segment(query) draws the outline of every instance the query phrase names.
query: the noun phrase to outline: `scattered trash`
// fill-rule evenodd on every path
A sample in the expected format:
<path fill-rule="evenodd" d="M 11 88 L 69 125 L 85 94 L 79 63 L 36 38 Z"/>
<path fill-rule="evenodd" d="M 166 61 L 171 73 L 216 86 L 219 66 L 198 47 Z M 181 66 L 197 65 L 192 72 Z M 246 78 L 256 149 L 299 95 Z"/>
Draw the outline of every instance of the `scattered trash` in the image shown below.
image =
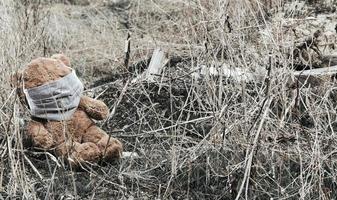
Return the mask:
<path fill-rule="evenodd" d="M 196 80 L 204 78 L 205 76 L 218 77 L 221 75 L 226 78 L 228 78 L 238 82 L 248 82 L 253 81 L 257 78 L 253 76 L 261 76 L 257 73 L 255 74 L 253 73 L 248 71 L 248 70 L 236 67 L 232 67 L 226 63 L 225 63 L 218 67 L 212 66 L 209 67 L 205 65 L 201 65 L 191 74 L 192 78 Z"/>

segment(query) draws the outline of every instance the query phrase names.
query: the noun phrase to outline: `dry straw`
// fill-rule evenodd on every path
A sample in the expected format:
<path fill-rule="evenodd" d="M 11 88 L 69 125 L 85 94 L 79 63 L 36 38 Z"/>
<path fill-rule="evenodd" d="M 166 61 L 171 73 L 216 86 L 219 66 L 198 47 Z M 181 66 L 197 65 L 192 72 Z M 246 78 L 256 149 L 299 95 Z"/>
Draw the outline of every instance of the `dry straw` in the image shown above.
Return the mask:
<path fill-rule="evenodd" d="M 289 87 L 292 66 L 297 63 L 292 52 L 296 42 L 305 32 L 295 31 L 296 21 L 312 15 L 312 6 L 320 2 L 320 8 L 326 8 L 321 14 L 332 12 L 327 9 L 334 6 L 334 1 L 308 2 L 297 1 L 297 7 L 291 2 L 280 0 L 267 1 L 251 0 L 201 0 L 181 1 L 151 0 L 90 2 L 78 0 L 58 1 L 46 1 L 28 0 L 22 1 L 2 0 L 0 4 L 0 73 L 1 88 L 0 101 L 0 199 L 238 199 L 337 199 L 336 186 L 336 88 L 333 82 L 326 82 L 317 88 L 299 87 Z M 19 102 L 8 78 L 32 59 L 39 56 L 48 56 L 59 52 L 67 54 L 87 87 L 86 92 L 103 100 L 109 105 L 113 115 L 101 125 L 109 134 L 122 140 L 127 151 L 136 152 L 140 157 L 129 157 L 114 163 L 89 164 L 79 171 L 73 171 L 50 152 L 45 152 L 32 148 L 26 140 L 24 126 L 29 117 Z M 194 80 L 191 74 L 202 65 L 220 70 L 224 64 L 233 68 L 239 68 L 252 72 L 265 71 L 262 79 L 250 81 L 236 81 L 230 77 L 216 76 L 207 73 Z M 161 47 L 169 59 L 157 81 L 132 83 L 130 79 L 140 74 L 156 47 Z M 124 45 L 130 32 L 130 53 L 127 65 L 132 73 L 125 74 L 125 62 Z M 309 35 L 316 30 L 308 29 Z"/>

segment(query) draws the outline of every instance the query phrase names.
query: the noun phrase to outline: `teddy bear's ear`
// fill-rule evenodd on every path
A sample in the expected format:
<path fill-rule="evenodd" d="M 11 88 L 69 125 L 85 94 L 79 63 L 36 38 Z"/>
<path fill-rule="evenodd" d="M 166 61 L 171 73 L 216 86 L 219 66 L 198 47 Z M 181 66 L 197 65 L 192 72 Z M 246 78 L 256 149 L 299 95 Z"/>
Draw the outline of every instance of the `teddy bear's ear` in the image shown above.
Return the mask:
<path fill-rule="evenodd" d="M 54 54 L 54 55 L 50 57 L 53 59 L 55 59 L 60 61 L 67 66 L 70 67 L 70 59 L 66 56 L 63 54 Z"/>

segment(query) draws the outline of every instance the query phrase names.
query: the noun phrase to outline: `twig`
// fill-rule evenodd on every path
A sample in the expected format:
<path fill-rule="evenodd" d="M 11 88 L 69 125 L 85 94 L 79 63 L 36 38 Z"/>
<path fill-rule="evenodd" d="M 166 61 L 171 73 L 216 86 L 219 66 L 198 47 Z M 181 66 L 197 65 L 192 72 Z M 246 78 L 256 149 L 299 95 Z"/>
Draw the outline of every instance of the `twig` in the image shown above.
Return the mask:
<path fill-rule="evenodd" d="M 111 137 L 110 133 L 109 136 L 109 137 L 107 142 L 105 146 L 104 152 L 102 156 L 102 159 L 104 159 L 108 145 L 110 141 Z"/>
<path fill-rule="evenodd" d="M 266 119 L 269 112 L 269 107 L 272 100 L 272 98 L 269 98 L 268 103 L 263 115 L 253 142 L 253 146 L 251 149 L 248 160 L 246 160 L 246 166 L 244 175 L 243 180 L 241 184 L 240 188 L 236 197 L 235 200 L 238 200 L 240 197 L 242 193 L 244 186 L 245 186 L 245 184 L 248 189 L 250 175 L 252 164 L 253 159 L 255 152 L 256 147 L 257 149 L 258 141 L 259 137 L 265 120 Z"/>
<path fill-rule="evenodd" d="M 128 79 L 123 88 L 117 102 L 115 104 L 108 118 L 104 121 L 103 125 L 113 117 L 115 113 L 118 106 L 122 100 L 125 93 L 126 93 L 128 86 L 130 82 L 130 79 Z"/>
<path fill-rule="evenodd" d="M 249 129 L 247 133 L 247 139 L 249 138 L 251 131 L 254 127 L 257 121 L 261 115 L 264 107 L 269 97 L 270 83 L 271 67 L 272 63 L 271 62 L 271 55 L 269 55 L 269 66 L 267 68 L 267 77 L 265 79 L 266 86 L 265 95 L 265 99 L 263 101 L 259 111 L 258 115 L 255 117 L 254 122 L 250 128 Z"/>
<path fill-rule="evenodd" d="M 130 56 L 131 40 L 130 42 L 131 36 L 129 31 L 127 34 L 127 39 L 125 45 L 125 53 L 124 66 L 126 70 L 127 71 L 128 71 L 129 65 Z"/>

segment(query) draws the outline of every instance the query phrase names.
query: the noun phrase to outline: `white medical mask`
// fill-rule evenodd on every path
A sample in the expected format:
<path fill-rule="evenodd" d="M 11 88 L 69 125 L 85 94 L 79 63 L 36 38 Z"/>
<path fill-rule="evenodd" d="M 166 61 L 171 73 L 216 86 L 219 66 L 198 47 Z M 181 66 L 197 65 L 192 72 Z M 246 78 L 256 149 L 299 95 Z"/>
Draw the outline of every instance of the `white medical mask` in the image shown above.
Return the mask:
<path fill-rule="evenodd" d="M 49 120 L 54 120 L 59 121 L 66 120 L 70 119 L 72 115 L 76 110 L 79 104 L 82 92 L 83 92 L 83 85 L 76 75 L 75 70 L 72 69 L 71 73 L 57 80 L 37 87 L 26 89 L 23 81 L 23 89 L 30 108 L 30 112 L 32 116 Z"/>

